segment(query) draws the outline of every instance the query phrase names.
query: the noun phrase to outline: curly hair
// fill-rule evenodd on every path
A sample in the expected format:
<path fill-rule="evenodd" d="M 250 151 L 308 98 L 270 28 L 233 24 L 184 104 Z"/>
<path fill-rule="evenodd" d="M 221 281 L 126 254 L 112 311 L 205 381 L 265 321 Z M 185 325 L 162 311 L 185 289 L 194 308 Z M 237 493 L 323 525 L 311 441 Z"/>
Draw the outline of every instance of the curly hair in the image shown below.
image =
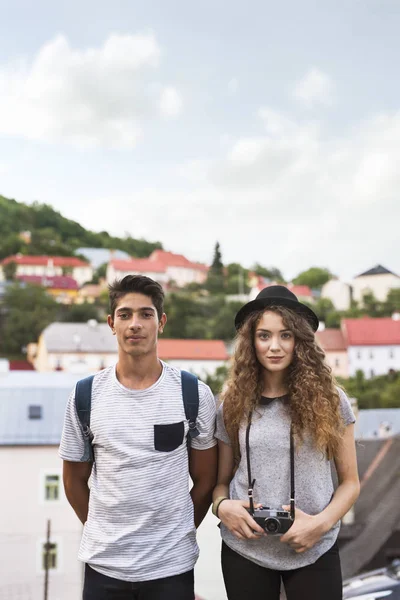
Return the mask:
<path fill-rule="evenodd" d="M 263 369 L 256 356 L 254 341 L 256 327 L 265 311 L 273 311 L 280 315 L 286 328 L 292 331 L 295 338 L 294 357 L 288 369 L 286 382 L 290 401 L 290 414 L 296 443 L 300 445 L 306 435 L 310 436 L 316 446 L 329 460 L 335 455 L 344 431 L 344 424 L 340 409 L 340 397 L 330 368 L 325 362 L 325 354 L 316 342 L 314 333 L 308 321 L 301 315 L 287 308 L 279 306 L 272 306 L 250 314 L 239 330 L 236 339 L 235 353 L 225 389 L 222 394 L 225 427 L 232 443 L 236 464 L 240 459 L 240 452 L 238 434 L 240 426 L 247 423 L 249 414 L 256 408 L 263 391 L 264 384 Z"/>

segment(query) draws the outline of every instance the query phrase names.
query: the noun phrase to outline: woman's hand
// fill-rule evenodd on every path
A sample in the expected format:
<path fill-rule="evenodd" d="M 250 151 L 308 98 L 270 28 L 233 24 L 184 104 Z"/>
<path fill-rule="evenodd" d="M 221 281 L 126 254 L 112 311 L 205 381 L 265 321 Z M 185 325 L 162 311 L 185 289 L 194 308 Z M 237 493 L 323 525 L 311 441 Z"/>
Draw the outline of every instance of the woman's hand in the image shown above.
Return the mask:
<path fill-rule="evenodd" d="M 247 511 L 246 508 L 249 508 L 249 501 L 233 500 L 227 499 L 220 503 L 218 510 L 218 517 L 227 528 L 239 539 L 259 539 L 265 532 L 254 520 Z"/>
<path fill-rule="evenodd" d="M 281 537 L 280 541 L 286 543 L 298 553 L 301 553 L 313 547 L 319 540 L 326 531 L 318 515 L 310 515 L 297 508 L 295 510 L 295 519 L 293 524 L 289 530 Z M 283 510 L 290 510 L 290 506 L 283 506 Z"/>

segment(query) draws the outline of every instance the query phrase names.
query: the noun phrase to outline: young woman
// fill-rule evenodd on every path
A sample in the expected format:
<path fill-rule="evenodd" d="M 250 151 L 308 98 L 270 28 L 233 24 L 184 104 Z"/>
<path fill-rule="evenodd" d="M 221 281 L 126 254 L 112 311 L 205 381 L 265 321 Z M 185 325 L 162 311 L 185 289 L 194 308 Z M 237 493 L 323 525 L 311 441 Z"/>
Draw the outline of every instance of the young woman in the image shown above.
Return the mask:
<path fill-rule="evenodd" d="M 330 369 L 324 362 L 324 354 L 315 341 L 314 333 L 318 328 L 318 319 L 312 310 L 298 301 L 295 295 L 283 286 L 272 286 L 262 290 L 255 300 L 242 307 L 235 319 L 238 336 L 232 368 L 218 413 L 216 434 L 219 446 L 219 475 L 213 498 L 213 512 L 221 521 L 223 575 L 229 600 L 278 600 L 282 579 L 288 600 L 340 600 L 342 596 L 341 567 L 336 541 L 340 521 L 357 499 L 359 488 L 354 437 L 354 416 L 345 393 L 336 387 Z M 334 493 L 331 475 L 331 459 L 335 463 L 339 485 Z M 270 512 L 260 511 L 261 505 L 269 507 Z M 276 534 L 274 530 L 283 527 L 284 533 Z M 250 510 L 252 501 L 256 511 Z M 256 523 L 254 515 L 261 515 Z"/>

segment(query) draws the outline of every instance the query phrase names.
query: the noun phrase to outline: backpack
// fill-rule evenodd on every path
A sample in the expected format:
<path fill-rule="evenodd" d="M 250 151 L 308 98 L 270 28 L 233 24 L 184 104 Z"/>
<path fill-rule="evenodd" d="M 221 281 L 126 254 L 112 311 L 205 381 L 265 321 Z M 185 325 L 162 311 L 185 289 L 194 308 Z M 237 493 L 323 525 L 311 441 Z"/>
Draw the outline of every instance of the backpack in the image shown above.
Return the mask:
<path fill-rule="evenodd" d="M 90 428 L 91 400 L 92 387 L 94 375 L 91 375 L 77 382 L 75 390 L 75 405 L 78 418 L 80 423 L 84 438 L 84 452 L 80 462 L 94 462 L 94 455 L 92 441 L 94 436 Z M 185 412 L 189 425 L 189 429 L 187 437 L 187 442 L 188 450 L 190 450 L 191 440 L 198 436 L 200 432 L 197 427 L 196 422 L 198 414 L 199 404 L 198 378 L 191 373 L 181 370 L 181 381 L 183 401 Z"/>

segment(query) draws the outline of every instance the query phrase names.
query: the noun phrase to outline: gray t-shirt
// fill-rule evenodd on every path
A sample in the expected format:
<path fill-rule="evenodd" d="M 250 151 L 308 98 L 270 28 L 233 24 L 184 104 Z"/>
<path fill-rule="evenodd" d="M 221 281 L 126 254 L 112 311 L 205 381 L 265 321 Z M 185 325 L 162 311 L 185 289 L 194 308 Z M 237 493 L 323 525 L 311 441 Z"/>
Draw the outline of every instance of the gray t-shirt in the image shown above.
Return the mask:
<path fill-rule="evenodd" d="M 161 376 L 150 388 L 135 390 L 124 387 L 116 377 L 115 366 L 106 369 L 95 375 L 92 392 L 91 425 L 95 458 L 92 471 L 88 518 L 84 527 L 78 558 L 100 573 L 117 579 L 136 582 L 178 575 L 193 568 L 198 556 L 192 499 L 189 492 L 188 454 L 186 440 L 188 425 L 183 404 L 180 370 L 162 362 L 163 370 Z M 215 399 L 209 387 L 199 381 L 199 410 L 197 424 L 200 434 L 191 442 L 195 450 L 205 450 L 215 445 Z M 84 449 L 84 441 L 75 406 L 73 391 L 67 404 L 59 455 L 63 460 L 80 462 Z"/>
<path fill-rule="evenodd" d="M 287 399 L 276 399 L 265 405 L 260 405 L 254 413 L 250 433 L 250 449 L 252 477 L 256 479 L 254 489 L 254 501 L 275 508 L 290 504 L 290 419 Z M 264 567 L 276 570 L 290 570 L 311 564 L 329 550 L 336 540 L 340 526 L 339 522 L 318 541 L 314 547 L 298 555 L 288 544 L 280 542 L 280 536 L 269 536 L 256 540 L 238 540 L 221 522 L 221 536 L 225 543 L 232 549 L 243 556 Z M 315 515 L 324 510 L 329 503 L 334 491 L 331 473 L 331 464 L 321 452 L 316 449 L 310 438 L 305 438 L 303 444 L 295 450 L 295 478 L 296 506 L 308 514 Z M 248 481 L 245 437 L 246 427 L 241 427 L 239 434 L 241 460 L 238 468 L 230 484 L 230 499 L 248 500 Z M 346 425 L 354 423 L 355 419 L 350 403 L 345 393 L 339 389 L 342 416 Z M 217 413 L 217 422 L 216 437 L 227 444 L 231 444 L 224 425 L 222 403 Z"/>

